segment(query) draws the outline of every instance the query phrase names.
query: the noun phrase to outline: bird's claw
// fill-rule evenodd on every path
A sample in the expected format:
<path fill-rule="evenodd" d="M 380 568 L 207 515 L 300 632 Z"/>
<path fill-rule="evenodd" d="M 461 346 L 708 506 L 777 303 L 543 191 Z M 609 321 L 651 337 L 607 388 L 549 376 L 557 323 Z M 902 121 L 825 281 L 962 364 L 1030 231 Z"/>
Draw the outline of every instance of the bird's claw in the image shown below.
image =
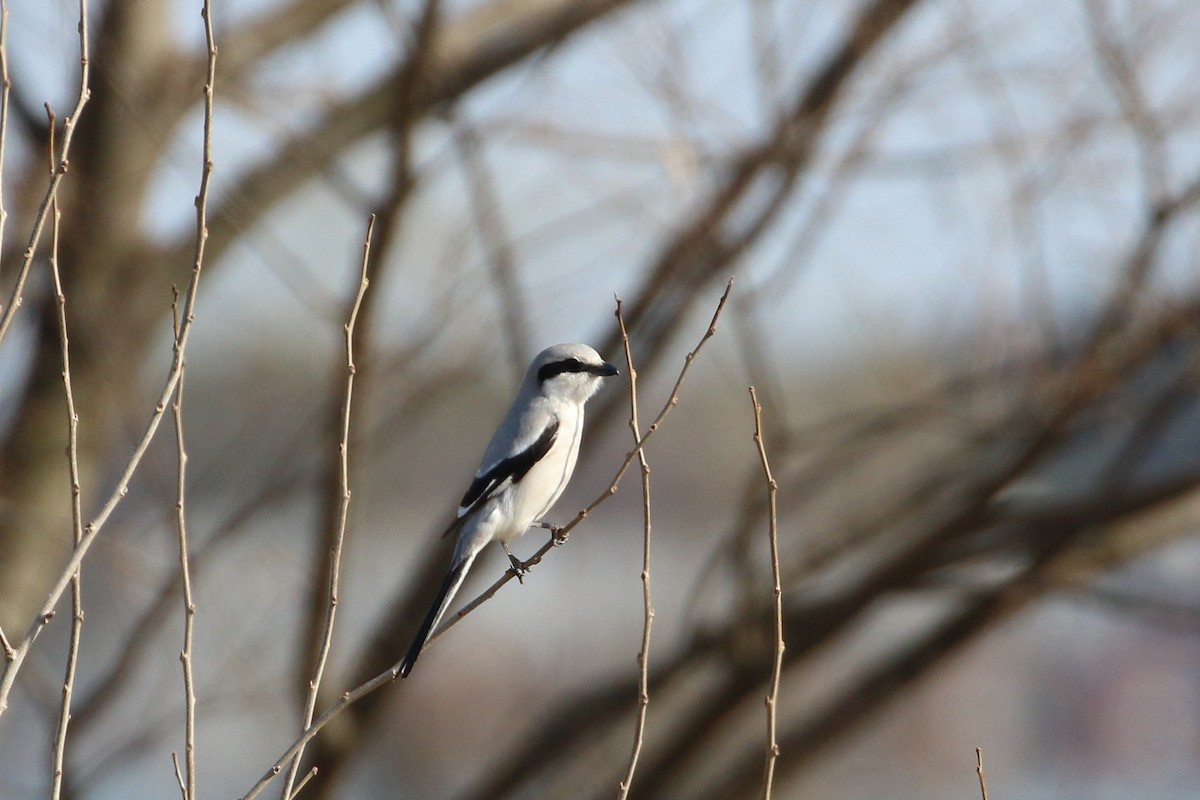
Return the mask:
<path fill-rule="evenodd" d="M 541 528 L 550 532 L 551 537 L 551 541 L 554 546 L 560 546 L 566 542 L 570 531 L 566 531 L 563 526 L 558 526 L 540 520 L 534 522 L 531 526 Z"/>
<path fill-rule="evenodd" d="M 517 580 L 523 585 L 523 579 L 528 570 L 527 566 L 518 558 L 510 553 L 508 555 L 511 567 L 510 571 Z"/>

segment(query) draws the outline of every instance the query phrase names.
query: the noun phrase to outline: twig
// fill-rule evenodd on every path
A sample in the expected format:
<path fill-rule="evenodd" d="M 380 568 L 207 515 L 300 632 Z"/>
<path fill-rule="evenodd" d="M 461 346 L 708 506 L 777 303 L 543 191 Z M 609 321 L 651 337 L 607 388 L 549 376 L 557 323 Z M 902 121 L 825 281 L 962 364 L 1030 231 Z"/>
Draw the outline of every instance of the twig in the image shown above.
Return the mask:
<path fill-rule="evenodd" d="M 641 474 L 644 531 L 642 573 L 644 617 L 641 645 L 637 658 L 639 669 L 639 690 L 634 736 L 630 758 L 626 772 L 619 785 L 618 800 L 627 798 L 643 743 L 646 718 L 649 700 L 648 660 L 654 611 L 652 604 L 650 571 L 651 563 L 651 520 L 650 471 L 644 449 L 638 417 L 637 388 L 637 373 L 634 365 L 620 298 L 616 298 L 616 313 L 628 371 L 631 415 L 629 423 L 637 450 Z"/>
<path fill-rule="evenodd" d="M 767 744 L 764 769 L 762 800 L 769 800 L 773 786 L 775 766 L 780 753 L 777 737 L 777 702 L 784 651 L 781 575 L 778 545 L 777 514 L 777 484 L 770 467 L 764 441 L 762 427 L 761 409 L 754 386 L 749 386 L 749 392 L 753 408 L 755 429 L 754 436 L 768 490 L 768 523 L 774 608 L 774 655 L 768 692 L 765 701 L 767 713 Z"/>
<path fill-rule="evenodd" d="M 341 497 L 330 557 L 327 604 L 322 636 L 312 677 L 309 681 L 302 726 L 307 729 L 311 724 L 331 645 L 336 613 L 340 575 L 340 563 L 347 524 L 351 493 L 349 485 L 348 462 L 351 410 L 356 369 L 353 344 L 357 319 L 369 283 L 368 268 L 370 262 L 371 242 L 376 218 L 373 213 L 369 219 L 364 241 L 359 282 L 345 326 L 346 382 L 341 423 L 341 435 L 338 447 L 339 481 Z M 282 794 L 282 800 L 290 800 L 300 789 L 292 790 L 301 764 L 304 747 L 300 746 L 289 768 Z"/>
<path fill-rule="evenodd" d="M 717 322 L 731 292 L 733 280 L 729 280 L 708 328 L 697 345 L 685 358 L 685 363 L 676 381 L 669 399 L 638 445 L 626 455 L 608 489 L 579 514 L 526 563 L 527 567 L 537 563 L 557 542 L 561 542 L 561 536 L 577 525 L 595 508 L 615 492 L 618 483 L 632 461 L 678 401 L 679 391 L 694 359 L 706 342 L 715 334 Z M 241 800 L 254 800 L 265 788 L 323 727 L 348 707 L 388 683 L 395 681 L 399 675 L 400 661 L 386 670 L 350 691 L 343 693 L 337 701 L 304 729 L 300 736 L 268 769 Z M 505 576 L 451 620 L 451 624 L 494 594 L 513 574 L 511 570 L 505 572 Z M 450 627 L 446 625 L 439 634 Z"/>
<path fill-rule="evenodd" d="M 78 456 L 78 421 L 73 392 L 64 294 L 58 260 L 61 213 L 56 197 L 52 200 L 51 243 L 49 266 L 56 298 L 57 319 L 61 353 L 63 383 L 67 414 L 68 441 L 67 452 L 71 498 L 73 544 L 77 547 L 82 537 L 81 489 Z M 80 571 L 76 569 L 71 579 L 72 599 L 72 618 L 59 717 L 52 752 L 52 775 L 51 798 L 56 800 L 61 796 L 64 771 L 67 730 L 69 725 L 84 614 Z M 47 103 L 51 160 L 50 171 L 55 170 L 53 165 L 55 115 Z"/>
<path fill-rule="evenodd" d="M 181 781 L 182 800 L 196 800 L 195 741 L 195 700 L 194 681 L 191 655 L 196 608 L 191 589 L 190 563 L 186 519 L 186 469 L 187 457 L 183 426 L 182 405 L 185 380 L 185 362 L 181 362 L 181 371 L 172 409 L 176 438 L 178 480 L 177 484 L 176 517 L 178 537 L 180 570 L 184 611 L 184 641 L 180 656 L 183 672 L 185 699 L 185 749 L 186 783 Z M 177 342 L 179 333 L 178 298 L 177 292 L 172 307 L 174 336 Z M 178 774 L 179 766 L 176 759 L 176 770 Z"/>
<path fill-rule="evenodd" d="M 206 224 L 208 191 L 213 164 L 211 159 L 213 90 L 217 49 L 213 37 L 209 4 L 206 0 L 202 11 L 209 53 L 208 72 L 205 87 L 204 144 L 204 159 L 199 192 L 196 198 L 197 220 L 196 245 L 185 307 L 175 345 L 172 364 L 142 437 L 135 446 L 110 495 L 96 516 L 85 528 L 82 537 L 44 602 L 0 673 L 0 716 L 7 709 L 9 697 L 17 675 L 33 643 L 54 615 L 56 606 L 93 543 L 112 513 L 127 494 L 130 482 L 156 433 L 177 385 L 182 369 L 182 361 L 194 316 L 195 301 L 203 264 L 204 248 L 208 233 Z M 67 124 L 72 126 L 86 92 L 81 92 L 81 104 Z M 60 158 L 58 169 L 60 178 L 65 166 L 65 160 Z M 87 31 L 85 16 L 81 21 L 81 30 Z M 86 12 L 86 0 L 81 0 L 81 11 Z"/>
<path fill-rule="evenodd" d="M 7 125 L 9 114 L 9 107 L 11 84 L 8 68 L 7 43 L 8 23 L 8 10 L 6 0 L 0 0 L 0 253 L 3 253 L 3 241 L 7 218 L 7 211 L 4 204 L 3 179 L 3 169 L 7 138 Z"/>
<path fill-rule="evenodd" d="M 46 191 L 39 206 L 10 299 L 0 318 L 0 342 L 4 339 L 16 312 L 21 305 L 24 286 L 29 274 L 35 254 L 60 185 L 68 170 L 70 148 L 79 118 L 90 96 L 90 61 L 88 31 L 89 25 L 87 0 L 79 0 L 80 86 L 78 97 L 73 111 L 64 121 L 63 134 L 60 151 Z M 7 119 L 7 101 L 9 84 L 6 63 L 4 69 L 4 89 L 5 119 Z M 0 695 L 0 714 L 4 709 L 4 698 Z"/>
<path fill-rule="evenodd" d="M 171 756 L 174 769 L 174 774 L 181 793 L 186 798 L 187 796 L 187 786 L 183 776 L 177 752 L 172 751 Z"/>
<path fill-rule="evenodd" d="M 303 778 L 302 778 L 292 794 L 287 797 L 286 800 L 293 800 L 318 773 L 318 768 L 315 766 L 310 768 Z"/>
<path fill-rule="evenodd" d="M 732 290 L 733 282 L 732 277 L 728 282 L 706 331 L 694 349 L 685 356 L 685 363 L 678 376 L 668 399 L 641 439 L 641 443 L 627 453 L 607 488 L 569 522 L 553 534 L 550 539 L 521 566 L 527 570 L 540 563 L 549 551 L 566 540 L 567 535 L 593 511 L 616 492 L 620 482 L 630 465 L 673 408 L 677 405 L 680 390 L 696 356 L 716 331 L 716 325 Z M 464 617 L 490 598 L 515 576 L 512 570 L 506 572 L 482 593 L 453 616 L 429 638 L 431 642 L 438 638 Z"/>
<path fill-rule="evenodd" d="M 976 746 L 977 764 L 977 773 L 981 792 L 982 800 L 989 800 L 988 793 L 985 780 L 982 753 L 982 749 Z"/>

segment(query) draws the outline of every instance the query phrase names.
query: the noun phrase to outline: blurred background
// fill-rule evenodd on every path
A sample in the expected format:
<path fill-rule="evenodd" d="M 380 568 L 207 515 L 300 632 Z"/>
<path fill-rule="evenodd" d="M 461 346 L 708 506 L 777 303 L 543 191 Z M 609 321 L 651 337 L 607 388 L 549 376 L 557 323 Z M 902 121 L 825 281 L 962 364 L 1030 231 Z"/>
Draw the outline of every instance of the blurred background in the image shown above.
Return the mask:
<path fill-rule="evenodd" d="M 1200 775 L 1200 413 L 1200 284 L 1196 279 L 1200 205 L 1200 5 L 1172 0 L 1035 3 L 1018 0 L 442 0 L 217 0 L 214 159 L 207 246 L 182 394 L 195 625 L 198 794 L 241 797 L 296 737 L 322 624 L 338 499 L 337 447 L 345 378 L 343 329 L 357 284 L 368 215 L 376 214 L 367 299 L 358 319 L 350 468 L 352 496 L 332 654 L 318 709 L 399 659 L 446 569 L 445 527 L 528 359 L 552 342 L 585 340 L 622 365 L 613 295 L 625 301 L 644 425 L 657 414 L 731 277 L 736 281 L 714 337 L 696 359 L 675 408 L 650 443 L 654 615 L 647 724 L 632 797 L 722 799 L 760 796 L 773 639 L 767 500 L 747 385 L 756 385 L 778 494 L 785 639 L 775 798 L 979 797 L 974 748 L 982 748 L 991 796 L 1031 798 L 1193 798 Z M 384 687 L 338 717 L 306 752 L 319 771 L 301 798 L 602 798 L 614 796 L 633 744 L 642 625 L 642 499 L 637 470 L 519 585 L 512 582 L 430 648 L 409 680 Z M 202 153 L 205 47 L 198 1 L 94 0 L 86 8 L 91 88 L 59 191 L 58 257 L 66 300 L 85 522 L 107 499 L 160 394 L 172 357 L 172 289 L 190 281 Z M 93 799 L 173 796 L 172 753 L 184 750 L 183 623 L 175 518 L 178 455 L 169 419 L 82 565 L 83 622 L 62 796 Z M 46 229 L 0 353 L 0 627 L 15 644 L 67 562 L 72 528 L 61 351 Z M 8 308 L 46 187 L 49 103 L 60 135 L 80 89 L 79 5 L 49 0 L 6 8 L 1 297 Z M 24 664 L 0 726 L 0 797 L 46 797 L 70 631 L 66 598 Z M 550 521 L 564 523 L 605 489 L 632 443 L 626 378 L 591 401 L 584 458 Z M 474 569 L 463 602 L 501 576 L 508 562 L 491 552 Z M 546 540 L 535 529 L 515 549 L 526 557 Z"/>

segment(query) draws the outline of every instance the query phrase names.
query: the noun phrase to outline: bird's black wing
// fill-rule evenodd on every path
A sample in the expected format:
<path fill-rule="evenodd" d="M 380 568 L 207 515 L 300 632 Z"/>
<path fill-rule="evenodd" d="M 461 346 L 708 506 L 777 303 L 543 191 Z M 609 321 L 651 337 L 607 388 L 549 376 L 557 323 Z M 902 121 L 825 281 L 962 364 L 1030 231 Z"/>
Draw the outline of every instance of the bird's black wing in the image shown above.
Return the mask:
<path fill-rule="evenodd" d="M 502 459 L 486 470 L 478 474 L 462 498 L 457 517 L 461 519 L 476 509 L 507 486 L 520 481 L 538 461 L 545 457 L 555 442 L 560 423 L 556 417 L 552 417 L 534 442 L 521 451 Z"/>

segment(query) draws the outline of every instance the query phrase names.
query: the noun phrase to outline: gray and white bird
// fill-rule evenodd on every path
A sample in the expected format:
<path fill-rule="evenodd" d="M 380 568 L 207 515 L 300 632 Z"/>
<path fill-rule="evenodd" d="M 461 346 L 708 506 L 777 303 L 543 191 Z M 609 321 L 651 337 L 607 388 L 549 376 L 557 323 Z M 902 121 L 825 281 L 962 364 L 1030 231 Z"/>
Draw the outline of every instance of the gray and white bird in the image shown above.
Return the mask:
<path fill-rule="evenodd" d="M 513 403 L 490 441 L 473 481 L 462 499 L 456 518 L 444 535 L 458 534 L 450 570 L 400 666 L 400 675 L 406 678 L 462 583 L 475 558 L 489 542 L 498 541 L 514 566 L 519 569 L 520 562 L 509 551 L 508 544 L 542 519 L 563 492 L 575 467 L 583 432 L 585 402 L 600 389 L 602 379 L 619 374 L 617 369 L 586 344 L 557 344 L 539 353 L 528 368 Z"/>

